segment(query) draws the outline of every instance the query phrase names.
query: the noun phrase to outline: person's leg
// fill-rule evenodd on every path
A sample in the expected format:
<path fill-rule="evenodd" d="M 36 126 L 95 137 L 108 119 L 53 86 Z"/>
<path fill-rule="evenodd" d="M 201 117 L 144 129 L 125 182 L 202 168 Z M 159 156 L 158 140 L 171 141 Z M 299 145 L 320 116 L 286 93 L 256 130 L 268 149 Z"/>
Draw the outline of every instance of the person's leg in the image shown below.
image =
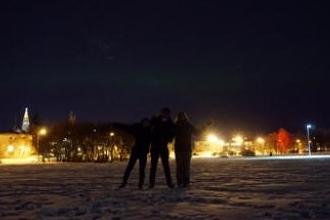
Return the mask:
<path fill-rule="evenodd" d="M 183 163 L 185 163 L 184 167 L 185 165 L 185 169 L 184 174 L 185 172 L 184 179 L 184 185 L 186 186 L 190 184 L 190 172 L 191 158 L 192 154 L 191 152 L 187 152 L 185 156 L 185 162 Z"/>
<path fill-rule="evenodd" d="M 162 146 L 161 151 L 161 158 L 163 166 L 164 172 L 166 179 L 167 185 L 171 188 L 173 188 L 174 187 L 172 181 L 170 169 L 169 162 L 169 154 L 167 146 Z"/>
<path fill-rule="evenodd" d="M 180 185 L 181 184 L 180 179 L 179 172 L 180 174 L 180 157 L 178 152 L 175 152 L 175 156 L 176 168 L 176 173 L 177 185 Z"/>
<path fill-rule="evenodd" d="M 183 166 L 182 153 L 180 152 L 176 152 L 176 170 L 177 184 L 178 186 L 182 186 L 184 182 L 183 181 L 183 168 L 182 170 Z"/>
<path fill-rule="evenodd" d="M 124 174 L 123 181 L 120 187 L 121 188 L 126 186 L 124 185 L 126 185 L 130 174 L 138 158 L 136 154 L 134 153 L 132 153 L 129 159 L 129 161 L 126 169 Z"/>
<path fill-rule="evenodd" d="M 155 150 L 151 152 L 151 162 L 150 173 L 149 184 L 149 188 L 153 188 L 155 184 L 155 180 L 157 168 L 157 166 L 159 155 L 159 151 Z"/>
<path fill-rule="evenodd" d="M 139 188 L 142 189 L 143 187 L 145 175 L 145 170 L 147 159 L 147 154 L 143 155 L 140 155 L 139 162 Z"/>

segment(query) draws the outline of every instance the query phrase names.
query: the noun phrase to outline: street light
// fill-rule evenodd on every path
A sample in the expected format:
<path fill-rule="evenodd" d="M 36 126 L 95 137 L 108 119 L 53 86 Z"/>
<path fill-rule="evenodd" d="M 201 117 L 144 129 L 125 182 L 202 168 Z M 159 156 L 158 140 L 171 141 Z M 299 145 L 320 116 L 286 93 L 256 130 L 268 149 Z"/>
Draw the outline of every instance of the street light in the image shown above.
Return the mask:
<path fill-rule="evenodd" d="M 212 152 L 211 155 L 213 155 L 215 153 L 220 153 L 222 148 L 222 150 L 224 150 L 223 148 L 225 144 L 224 140 L 220 139 L 219 137 L 214 134 L 213 135 L 212 133 L 207 135 L 206 140 L 209 144 L 210 148 L 211 146 L 210 152 Z"/>
<path fill-rule="evenodd" d="M 308 146 L 309 156 L 311 156 L 311 147 L 310 134 L 310 130 L 312 127 L 311 123 L 310 125 L 309 123 L 306 127 L 307 129 L 307 136 Z"/>
<path fill-rule="evenodd" d="M 15 151 L 15 147 L 12 145 L 8 145 L 7 148 L 7 152 L 12 153 Z"/>
<path fill-rule="evenodd" d="M 238 146 L 239 146 L 243 145 L 244 141 L 244 138 L 242 136 L 238 135 L 237 135 L 231 140 L 233 140 L 235 145 Z"/>
<path fill-rule="evenodd" d="M 47 133 L 47 129 L 45 128 L 41 128 L 38 132 L 39 135 L 41 136 L 45 136 Z"/>
<path fill-rule="evenodd" d="M 261 145 L 263 145 L 265 143 L 265 139 L 261 137 L 258 137 L 256 140 L 257 143 Z"/>
<path fill-rule="evenodd" d="M 207 141 L 213 143 L 217 143 L 219 140 L 217 136 L 213 134 L 209 134 L 207 137 Z"/>
<path fill-rule="evenodd" d="M 40 128 L 37 132 L 37 136 L 36 134 L 37 140 L 37 150 L 39 155 L 40 151 L 40 146 L 39 141 L 40 143 L 40 136 L 44 136 L 47 135 L 47 129 L 45 128 Z"/>

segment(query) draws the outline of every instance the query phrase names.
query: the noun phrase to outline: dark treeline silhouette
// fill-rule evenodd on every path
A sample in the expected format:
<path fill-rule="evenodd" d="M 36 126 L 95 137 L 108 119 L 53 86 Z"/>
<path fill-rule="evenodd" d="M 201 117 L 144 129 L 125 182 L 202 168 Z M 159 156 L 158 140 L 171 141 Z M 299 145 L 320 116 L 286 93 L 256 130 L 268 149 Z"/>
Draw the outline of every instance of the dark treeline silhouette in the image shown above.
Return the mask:
<path fill-rule="evenodd" d="M 40 139 L 40 146 L 39 153 L 46 159 L 50 157 L 55 157 L 57 161 L 68 162 L 105 162 L 119 160 L 126 160 L 130 152 L 130 147 L 134 141 L 134 137 L 130 133 L 123 130 L 114 128 L 112 123 L 95 124 L 91 123 L 59 123 L 48 126 L 49 135 Z"/>

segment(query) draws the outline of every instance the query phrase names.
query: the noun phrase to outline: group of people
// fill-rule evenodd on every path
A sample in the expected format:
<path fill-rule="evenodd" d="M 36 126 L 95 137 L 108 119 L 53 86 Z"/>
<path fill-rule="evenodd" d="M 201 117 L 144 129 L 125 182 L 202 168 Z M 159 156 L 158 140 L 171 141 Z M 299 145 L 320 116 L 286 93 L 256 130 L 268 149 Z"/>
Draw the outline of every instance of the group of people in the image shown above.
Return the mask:
<path fill-rule="evenodd" d="M 190 183 L 190 165 L 192 154 L 192 136 L 198 133 L 197 129 L 190 123 L 187 116 L 184 112 L 180 112 L 177 116 L 175 121 L 172 120 L 171 115 L 171 111 L 167 108 L 163 108 L 159 114 L 151 119 L 145 118 L 141 120 L 141 122 L 131 125 L 115 124 L 114 126 L 120 129 L 123 129 L 131 133 L 135 138 L 135 143 L 132 149 L 126 170 L 124 174 L 123 181 L 119 188 L 122 188 L 126 186 L 130 174 L 137 160 L 139 160 L 139 182 L 138 186 L 141 190 L 144 184 L 145 174 L 145 169 L 147 162 L 148 153 L 150 153 L 151 159 L 149 184 L 149 188 L 153 188 L 155 186 L 156 174 L 159 157 L 161 158 L 167 185 L 170 189 L 174 187 L 171 176 L 169 161 L 169 153 L 168 144 L 174 140 L 175 140 L 174 146 L 176 162 L 176 174 L 178 187 L 187 187 Z"/>

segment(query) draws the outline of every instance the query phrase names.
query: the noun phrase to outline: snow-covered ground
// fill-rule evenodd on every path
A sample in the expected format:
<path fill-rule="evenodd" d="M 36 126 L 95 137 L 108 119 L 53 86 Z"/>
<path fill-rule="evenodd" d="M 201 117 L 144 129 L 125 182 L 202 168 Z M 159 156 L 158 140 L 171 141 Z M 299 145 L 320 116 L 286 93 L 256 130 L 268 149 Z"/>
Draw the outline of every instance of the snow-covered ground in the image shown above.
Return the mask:
<path fill-rule="evenodd" d="M 192 165 L 192 186 L 187 189 L 169 189 L 165 186 L 162 171 L 158 173 L 157 185 L 153 190 L 146 189 L 141 191 L 137 189 L 137 168 L 132 174 L 128 187 L 121 190 L 116 190 L 120 182 L 126 163 L 120 162 L 109 164 L 78 163 L 62 164 L 28 165 L 0 165 L 0 219 L 245 219 L 330 219 L 330 159 L 271 160 L 221 159 L 194 159 Z M 175 177 L 174 163 L 172 162 L 173 177 Z"/>

